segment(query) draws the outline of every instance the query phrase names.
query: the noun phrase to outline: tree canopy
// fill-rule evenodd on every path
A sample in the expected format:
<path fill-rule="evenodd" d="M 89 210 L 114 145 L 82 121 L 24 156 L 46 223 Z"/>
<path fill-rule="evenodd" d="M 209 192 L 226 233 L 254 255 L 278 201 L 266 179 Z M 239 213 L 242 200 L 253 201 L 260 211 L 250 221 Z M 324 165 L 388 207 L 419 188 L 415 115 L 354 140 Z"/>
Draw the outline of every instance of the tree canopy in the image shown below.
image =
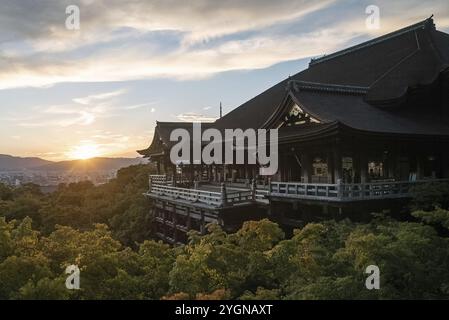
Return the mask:
<path fill-rule="evenodd" d="M 416 203 L 422 204 L 412 214 L 416 221 L 398 221 L 384 214 L 376 214 L 368 223 L 358 223 L 347 220 L 316 221 L 296 230 L 292 237 L 287 238 L 280 226 L 268 220 L 248 221 L 235 233 L 228 233 L 216 224 L 210 224 L 206 236 L 190 231 L 188 243 L 184 246 L 172 247 L 152 239 L 152 220 L 148 213 L 149 203 L 142 195 L 146 188 L 148 170 L 144 165 L 122 169 L 114 181 L 97 187 L 85 182 L 71 185 L 61 185 L 55 193 L 46 195 L 31 185 L 16 189 L 0 186 L 0 299 L 240 299 L 244 300 L 267 299 L 449 299 L 449 240 L 444 230 L 448 230 L 449 212 L 444 206 L 445 197 L 433 198 L 430 206 L 425 205 L 421 197 Z M 66 277 L 65 268 L 74 264 L 80 268 L 80 290 L 68 290 L 65 286 Z M 374 264 L 380 269 L 380 290 L 369 290 L 365 287 L 366 267 Z"/>

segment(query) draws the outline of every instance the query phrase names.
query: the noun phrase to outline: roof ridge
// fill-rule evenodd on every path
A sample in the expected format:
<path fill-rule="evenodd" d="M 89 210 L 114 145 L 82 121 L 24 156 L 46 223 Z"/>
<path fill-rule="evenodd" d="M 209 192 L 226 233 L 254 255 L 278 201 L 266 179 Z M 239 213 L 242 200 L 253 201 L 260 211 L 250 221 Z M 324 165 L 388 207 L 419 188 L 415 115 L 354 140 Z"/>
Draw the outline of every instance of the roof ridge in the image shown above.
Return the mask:
<path fill-rule="evenodd" d="M 191 126 L 192 122 L 179 121 L 156 121 L 156 124 L 168 125 L 172 125 L 187 124 L 185 125 L 190 124 Z"/>
<path fill-rule="evenodd" d="M 359 95 L 363 95 L 367 93 L 370 87 L 348 85 L 330 84 L 321 83 L 305 81 L 293 80 L 289 80 L 287 88 L 292 89 L 298 92 L 301 89 L 306 90 L 317 91 L 332 92 L 354 94 Z"/>
<path fill-rule="evenodd" d="M 433 19 L 433 14 L 431 17 L 417 23 L 398 30 L 392 32 L 373 39 L 339 51 L 318 58 L 312 59 L 309 64 L 309 67 L 331 59 L 368 47 L 402 35 L 406 33 L 420 29 L 425 29 L 428 25 L 435 30 L 435 25 Z"/>

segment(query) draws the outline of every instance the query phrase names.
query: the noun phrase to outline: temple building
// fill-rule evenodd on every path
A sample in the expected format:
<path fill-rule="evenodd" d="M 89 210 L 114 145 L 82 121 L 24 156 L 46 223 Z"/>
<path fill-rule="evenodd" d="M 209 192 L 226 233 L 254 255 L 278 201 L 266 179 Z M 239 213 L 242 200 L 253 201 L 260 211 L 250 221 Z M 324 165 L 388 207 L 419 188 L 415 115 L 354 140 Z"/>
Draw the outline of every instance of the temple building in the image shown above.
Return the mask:
<path fill-rule="evenodd" d="M 146 195 L 152 200 L 159 236 L 166 241 L 176 243 L 186 241 L 186 231 L 194 229 L 204 233 L 206 223 L 217 222 L 230 231 L 246 220 L 267 216 L 286 226 L 298 226 L 305 218 L 332 217 L 346 214 L 355 216 L 363 211 L 389 209 L 410 197 L 410 189 L 415 185 L 449 178 L 449 35 L 435 29 L 433 18 L 421 22 L 335 53 L 311 60 L 308 68 L 279 83 L 212 123 L 202 124 L 203 128 L 228 129 L 279 129 L 279 169 L 275 175 L 260 177 L 258 164 L 227 165 L 219 164 L 174 164 L 169 160 L 170 149 L 176 142 L 170 141 L 170 133 L 177 128 L 192 130 L 192 123 L 158 122 L 150 148 L 138 152 L 157 164 L 159 175 L 150 177 L 150 189 Z"/>

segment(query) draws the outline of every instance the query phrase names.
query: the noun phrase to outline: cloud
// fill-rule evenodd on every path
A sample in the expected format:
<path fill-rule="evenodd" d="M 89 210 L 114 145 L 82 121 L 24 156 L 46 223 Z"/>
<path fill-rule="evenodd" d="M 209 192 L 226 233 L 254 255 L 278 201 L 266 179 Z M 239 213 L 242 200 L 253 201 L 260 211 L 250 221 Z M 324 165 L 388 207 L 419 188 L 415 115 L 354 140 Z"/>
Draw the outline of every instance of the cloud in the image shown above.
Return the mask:
<path fill-rule="evenodd" d="M 218 119 L 216 118 L 218 117 L 212 117 L 201 114 L 190 112 L 186 113 L 179 114 L 175 116 L 179 121 L 186 122 L 213 122 Z"/>
<path fill-rule="evenodd" d="M 86 126 L 90 125 L 94 123 L 97 117 L 95 114 L 87 111 L 82 110 L 80 111 L 76 111 L 72 113 L 66 113 L 67 117 L 55 119 L 50 119 L 50 120 L 46 117 L 39 116 L 31 121 L 26 121 L 18 123 L 19 126 L 24 127 L 33 128 L 46 127 L 44 128 L 53 127 L 68 127 L 76 125 Z"/>
<path fill-rule="evenodd" d="M 0 16 L 0 89 L 31 86 L 43 87 L 62 82 L 84 82 L 123 81 L 153 78 L 165 78 L 181 80 L 203 79 L 224 71 L 259 69 L 284 61 L 299 59 L 328 53 L 342 48 L 355 39 L 366 39 L 426 18 L 432 11 L 437 12 L 436 22 L 444 28 L 449 26 L 449 10 L 446 0 L 433 0 L 424 2 L 416 0 L 400 1 L 366 1 L 341 3 L 332 0 L 310 1 L 303 0 L 193 1 L 146 1 L 130 0 L 125 7 L 120 0 L 44 0 L 37 2 L 30 0 L 17 1 L 3 0 Z M 372 3 L 381 7 L 381 30 L 374 32 L 365 28 L 365 6 Z M 70 4 L 80 5 L 81 14 L 81 31 L 65 30 L 65 7 Z M 94 103 L 106 98 L 100 94 L 74 100 L 81 104 Z"/>
<path fill-rule="evenodd" d="M 81 98 L 77 98 L 73 99 L 73 101 L 80 104 L 87 105 L 101 101 L 108 100 L 108 99 L 122 95 L 127 91 L 123 89 L 119 90 L 110 92 L 96 94 Z"/>
<path fill-rule="evenodd" d="M 94 94 L 79 98 L 72 99 L 75 104 L 40 106 L 35 106 L 33 116 L 23 119 L 15 119 L 19 126 L 24 127 L 68 127 L 77 125 L 84 126 L 88 126 L 92 124 L 99 118 L 104 118 L 114 116 L 113 111 L 117 111 L 121 109 L 134 109 L 139 107 L 149 105 L 145 104 L 125 107 L 120 107 L 113 104 L 113 99 L 127 92 L 122 89 L 114 91 Z"/>
<path fill-rule="evenodd" d="M 149 103 L 144 103 L 140 104 L 125 106 L 121 107 L 117 107 L 117 109 L 128 110 L 134 110 L 142 108 L 148 107 L 155 104 L 157 102 L 147 102 Z M 150 111 L 151 112 L 155 112 L 156 110 L 155 108 L 151 108 Z"/>
<path fill-rule="evenodd" d="M 168 78 L 182 80 L 207 78 L 217 73 L 226 71 L 264 68 L 279 62 L 307 57 L 334 50 L 341 46 L 355 34 L 351 33 L 342 34 L 340 30 L 331 29 L 304 34 L 280 37 L 260 37 L 242 40 L 230 41 L 213 48 L 205 48 L 188 51 L 177 51 L 160 55 L 148 55 L 137 43 L 134 48 L 120 54 L 113 52 L 103 52 L 87 57 L 83 57 L 68 64 L 55 57 L 47 56 L 46 60 L 11 59 L 0 68 L 0 88 L 7 88 L 21 86 L 25 84 L 29 86 L 44 86 L 59 82 L 123 81 L 147 78 Z M 96 96 L 75 100 L 79 103 L 90 103 Z"/>
<path fill-rule="evenodd" d="M 334 0 L 319 0 L 315 1 L 299 0 L 279 0 L 275 2 L 270 0 L 245 0 L 212 1 L 198 0 L 190 1 L 166 0 L 162 1 L 152 0 L 143 1 L 137 0 L 128 0 L 125 7 L 122 0 L 40 0 L 38 4 L 31 0 L 3 0 L 0 15 L 0 27 L 2 39 L 11 41 L 15 38 L 19 37 L 31 40 L 39 40 L 48 39 L 71 42 L 75 39 L 69 36 L 75 34 L 82 39 L 99 38 L 105 34 L 111 35 L 113 31 L 126 27 L 142 31 L 167 30 L 178 30 L 188 34 L 188 39 L 195 39 L 200 40 L 246 30 L 253 29 L 297 18 L 334 2 Z M 65 29 L 65 7 L 75 4 L 79 6 L 81 14 L 81 32 L 75 33 Z"/>
<path fill-rule="evenodd" d="M 222 69 L 216 64 L 210 68 L 205 65 L 213 58 L 210 51 L 192 52 L 188 46 L 227 35 L 260 28 L 296 19 L 330 4 L 335 0 L 308 1 L 304 0 L 280 0 L 275 2 L 267 0 L 251 0 L 245 1 L 233 0 L 220 2 L 200 0 L 189 2 L 181 2 L 173 0 L 159 1 L 144 1 L 130 0 L 125 7 L 122 1 L 114 0 L 100 0 L 96 1 L 80 0 L 42 0 L 38 4 L 30 0 L 19 1 L 4 0 L 0 14 L 0 49 L 3 53 L 0 62 L 0 89 L 28 86 L 47 86 L 62 82 L 118 81 L 156 77 L 195 78 L 202 78 L 218 72 L 241 67 L 239 66 Z M 158 52 L 159 47 L 140 38 L 159 30 L 177 32 L 180 37 L 178 47 L 168 52 Z M 81 12 L 81 28 L 79 32 L 65 30 L 65 6 L 73 4 L 79 5 Z M 202 66 L 195 60 L 203 57 L 207 58 Z"/>

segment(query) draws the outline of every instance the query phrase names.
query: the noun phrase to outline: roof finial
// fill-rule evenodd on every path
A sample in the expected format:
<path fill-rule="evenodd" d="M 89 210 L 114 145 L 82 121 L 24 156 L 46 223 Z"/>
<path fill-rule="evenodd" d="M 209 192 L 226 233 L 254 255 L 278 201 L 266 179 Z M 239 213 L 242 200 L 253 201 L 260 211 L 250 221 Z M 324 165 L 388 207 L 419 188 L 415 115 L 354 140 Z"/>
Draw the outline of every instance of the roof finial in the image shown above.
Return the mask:
<path fill-rule="evenodd" d="M 220 118 L 222 118 L 222 102 L 220 102 Z"/>

